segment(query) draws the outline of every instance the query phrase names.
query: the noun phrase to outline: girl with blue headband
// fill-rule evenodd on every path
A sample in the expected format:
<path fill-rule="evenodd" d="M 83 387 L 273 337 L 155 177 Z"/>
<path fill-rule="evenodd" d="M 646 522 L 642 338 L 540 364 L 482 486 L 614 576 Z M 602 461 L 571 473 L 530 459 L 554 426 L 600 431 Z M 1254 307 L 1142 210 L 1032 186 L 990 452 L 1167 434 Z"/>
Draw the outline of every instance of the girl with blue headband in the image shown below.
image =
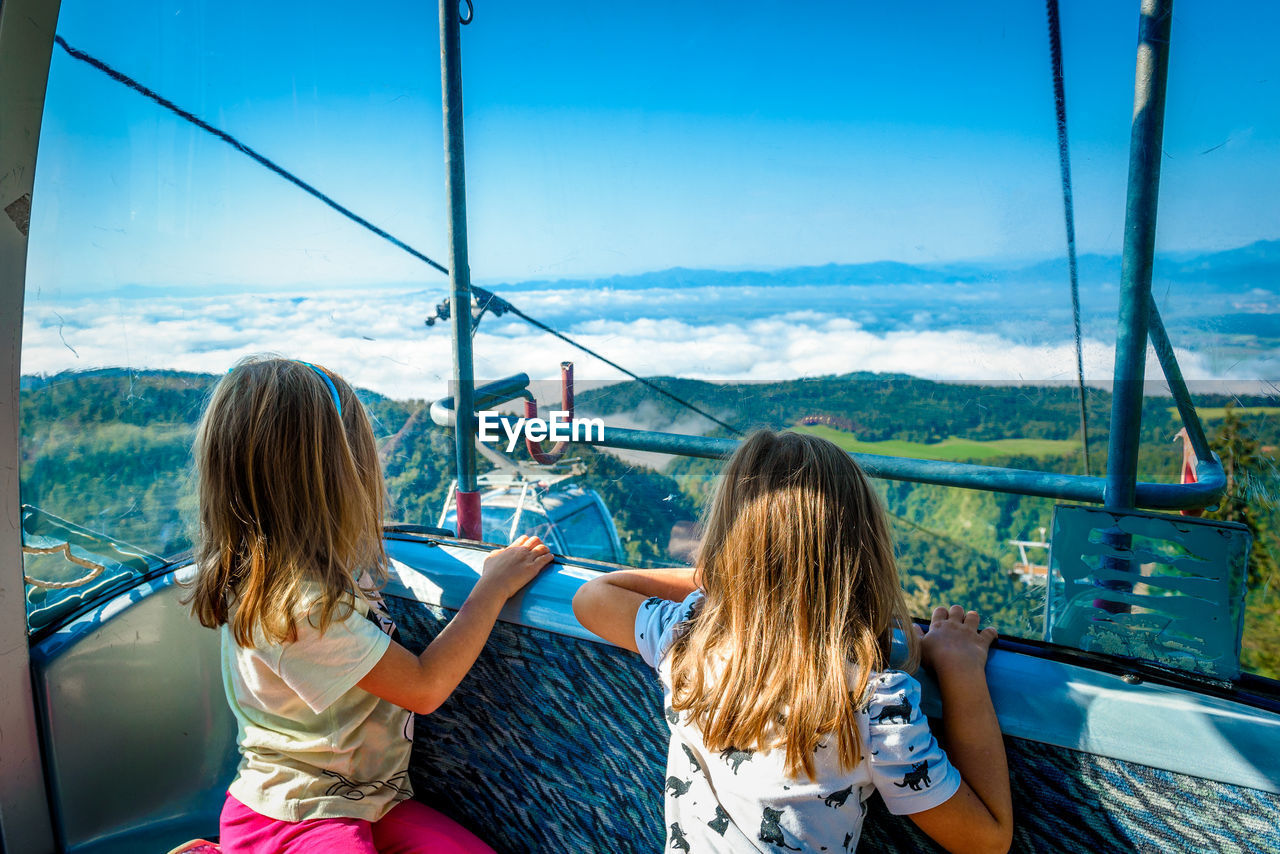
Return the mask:
<path fill-rule="evenodd" d="M 369 418 L 347 382 L 319 365 L 257 356 L 241 362 L 217 383 L 199 427 L 195 447 L 199 492 L 199 527 L 195 558 L 198 570 L 189 604 L 202 625 L 221 631 L 223 679 L 228 701 L 237 720 L 241 761 L 221 814 L 221 846 L 227 854 L 279 852 L 484 852 L 492 849 L 450 820 L 413 799 L 408 772 L 414 712 L 428 715 L 449 697 L 478 657 L 504 603 L 552 561 L 549 550 L 537 537 L 523 538 L 489 556 L 472 594 L 453 620 L 419 657 L 397 644 L 377 591 L 386 577 L 382 530 L 385 488 Z"/>

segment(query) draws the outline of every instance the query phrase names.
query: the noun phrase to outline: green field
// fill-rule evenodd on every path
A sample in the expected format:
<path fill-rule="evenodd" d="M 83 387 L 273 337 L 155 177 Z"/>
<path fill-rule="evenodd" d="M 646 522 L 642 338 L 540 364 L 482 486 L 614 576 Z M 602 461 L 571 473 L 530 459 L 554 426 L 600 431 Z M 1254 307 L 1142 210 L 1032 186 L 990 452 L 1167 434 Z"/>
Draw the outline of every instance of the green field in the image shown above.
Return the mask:
<path fill-rule="evenodd" d="M 1027 439 L 974 440 L 952 437 L 937 443 L 929 444 L 899 440 L 873 441 L 860 441 L 852 434 L 824 425 L 802 426 L 791 429 L 828 439 L 847 451 L 913 458 L 951 461 L 964 460 L 984 460 L 996 457 L 1016 455 L 1040 457 L 1068 455 L 1079 451 L 1079 442 L 1071 440 Z"/>
<path fill-rule="evenodd" d="M 1280 407 L 1234 407 L 1233 410 L 1237 416 L 1245 417 L 1252 416 L 1271 416 L 1280 415 Z M 1212 420 L 1225 418 L 1226 407 L 1197 407 L 1197 413 L 1202 420 Z M 1170 407 L 1169 412 L 1172 417 L 1178 418 L 1178 411 L 1176 407 Z"/>

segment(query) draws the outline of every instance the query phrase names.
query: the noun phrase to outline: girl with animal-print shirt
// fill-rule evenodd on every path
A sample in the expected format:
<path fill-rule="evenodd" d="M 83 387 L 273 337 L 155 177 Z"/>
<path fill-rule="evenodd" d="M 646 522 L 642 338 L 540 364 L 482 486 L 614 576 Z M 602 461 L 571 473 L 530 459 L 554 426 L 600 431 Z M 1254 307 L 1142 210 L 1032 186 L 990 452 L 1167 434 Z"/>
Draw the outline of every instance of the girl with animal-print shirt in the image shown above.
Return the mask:
<path fill-rule="evenodd" d="M 582 625 L 606 639 L 641 654 L 659 673 L 671 736 L 666 775 L 666 848 L 681 851 L 851 851 L 856 847 L 870 794 L 879 790 L 890 812 L 908 816 L 931 837 L 951 851 L 1005 851 L 1012 840 L 1012 812 L 1007 762 L 983 671 L 995 629 L 978 630 L 979 615 L 956 606 L 936 609 L 928 635 L 917 636 L 899 586 L 887 519 L 861 468 L 833 443 L 812 436 L 761 430 L 748 438 L 729 461 L 705 521 L 705 533 L 695 570 L 616 571 L 587 582 L 573 600 Z M 911 674 L 922 655 L 939 677 L 950 757 L 940 748 L 921 712 L 919 685 Z M 900 670 L 889 664 L 895 627 L 905 631 L 906 653 Z"/>

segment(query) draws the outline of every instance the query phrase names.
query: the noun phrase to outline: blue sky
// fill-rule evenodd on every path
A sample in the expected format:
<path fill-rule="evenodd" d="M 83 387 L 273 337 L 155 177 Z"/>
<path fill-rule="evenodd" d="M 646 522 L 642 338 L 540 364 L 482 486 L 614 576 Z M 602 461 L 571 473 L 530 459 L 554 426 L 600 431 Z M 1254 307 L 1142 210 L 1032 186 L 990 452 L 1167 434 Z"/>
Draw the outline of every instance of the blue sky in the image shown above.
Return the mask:
<path fill-rule="evenodd" d="M 1063 235 L 1043 6 L 1028 0 L 982 3 L 610 3 L 569 6 L 477 0 L 475 23 L 463 32 L 472 269 L 478 282 L 633 272 L 676 266 L 743 268 L 889 259 L 919 261 L 1059 254 Z M 62 36 L 224 128 L 427 253 L 444 261 L 445 234 L 436 7 L 422 3 L 345 4 L 286 0 L 112 4 L 65 0 L 58 29 Z M 240 155 L 55 49 L 36 185 L 30 265 L 31 288 L 50 297 L 136 284 L 166 287 L 305 288 L 399 282 L 437 288 L 444 278 L 345 221 Z M 1183 2 L 1176 13 L 1158 243 L 1168 250 L 1225 248 L 1280 235 L 1280 64 L 1270 38 L 1280 27 L 1280 4 Z M 1137 17 L 1136 2 L 1062 0 L 1063 34 L 1079 240 L 1084 250 L 1117 252 L 1121 240 Z"/>

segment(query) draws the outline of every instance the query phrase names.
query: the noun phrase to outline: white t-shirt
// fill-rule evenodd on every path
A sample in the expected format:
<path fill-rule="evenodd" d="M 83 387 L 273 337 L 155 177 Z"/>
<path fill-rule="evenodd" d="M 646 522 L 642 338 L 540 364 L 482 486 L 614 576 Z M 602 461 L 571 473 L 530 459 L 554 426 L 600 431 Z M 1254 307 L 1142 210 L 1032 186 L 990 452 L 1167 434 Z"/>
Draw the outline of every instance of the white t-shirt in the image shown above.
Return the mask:
<path fill-rule="evenodd" d="M 671 709 L 670 661 L 666 656 L 678 625 L 691 617 L 704 595 L 697 591 L 679 603 L 652 597 L 639 608 L 635 629 L 636 644 L 644 660 L 656 669 L 664 692 L 664 709 L 671 733 L 665 788 L 666 849 L 687 852 L 711 851 L 754 852 L 811 851 L 849 852 L 855 850 L 871 793 L 879 790 L 890 812 L 901 815 L 923 811 L 942 804 L 958 790 L 962 778 L 933 737 L 919 707 L 919 683 L 903 671 L 886 671 L 872 676 L 870 706 L 857 718 L 864 756 L 852 770 L 839 767 L 834 736 L 820 742 L 816 752 L 816 780 L 785 774 L 785 749 L 708 752 L 699 731 Z"/>
<path fill-rule="evenodd" d="M 221 629 L 222 667 L 226 696 L 238 723 L 238 743 L 243 759 L 228 792 L 257 813 L 284 821 L 337 817 L 378 820 L 396 803 L 412 796 L 407 770 L 412 742 L 413 714 L 355 686 L 381 658 L 392 639 L 372 618 L 369 603 L 358 597 L 343 620 L 344 606 L 339 605 L 334 618 L 322 634 L 305 616 L 297 621 L 297 641 L 282 644 L 261 642 L 250 648 L 239 647 L 226 624 Z M 317 597 L 313 589 L 303 594 L 298 612 L 306 614 Z"/>

